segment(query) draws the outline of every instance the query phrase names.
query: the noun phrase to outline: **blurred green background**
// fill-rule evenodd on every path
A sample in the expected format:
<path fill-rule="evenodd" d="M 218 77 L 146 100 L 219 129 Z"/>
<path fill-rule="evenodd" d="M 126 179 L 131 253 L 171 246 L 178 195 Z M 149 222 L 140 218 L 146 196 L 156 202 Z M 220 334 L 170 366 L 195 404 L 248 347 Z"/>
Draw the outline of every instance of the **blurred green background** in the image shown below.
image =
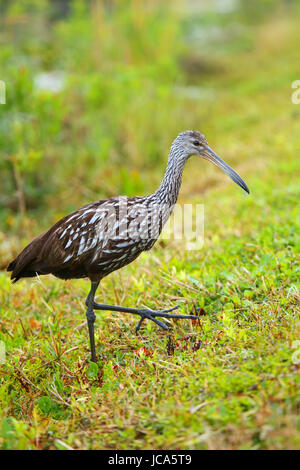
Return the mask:
<path fill-rule="evenodd" d="M 93 1 L 1 0 L 0 5 L 0 79 L 6 83 L 6 105 L 0 105 L 0 245 L 1 267 L 19 248 L 22 237 L 27 240 L 68 212 L 90 201 L 119 194 L 135 195 L 150 193 L 156 188 L 162 176 L 171 141 L 184 129 L 198 129 L 204 133 L 213 147 L 224 159 L 245 160 L 251 155 L 251 132 L 263 105 L 261 94 L 277 96 L 277 89 L 283 84 L 287 87 L 286 106 L 290 105 L 289 89 L 297 64 L 283 70 L 270 70 L 270 55 L 276 54 L 275 44 L 288 34 L 289 22 L 293 22 L 299 13 L 299 2 L 272 0 L 158 1 L 125 0 L 111 1 Z M 201 162 L 188 170 L 183 190 L 185 196 L 201 195 L 204 189 L 218 183 L 219 173 Z M 256 72 L 246 58 L 256 48 L 257 54 Z M 265 36 L 258 38 L 257 31 L 261 24 L 267 24 Z M 239 156 L 232 149 L 235 141 L 237 148 L 242 139 L 244 147 Z M 262 134 L 258 139 L 274 139 L 271 135 Z"/>

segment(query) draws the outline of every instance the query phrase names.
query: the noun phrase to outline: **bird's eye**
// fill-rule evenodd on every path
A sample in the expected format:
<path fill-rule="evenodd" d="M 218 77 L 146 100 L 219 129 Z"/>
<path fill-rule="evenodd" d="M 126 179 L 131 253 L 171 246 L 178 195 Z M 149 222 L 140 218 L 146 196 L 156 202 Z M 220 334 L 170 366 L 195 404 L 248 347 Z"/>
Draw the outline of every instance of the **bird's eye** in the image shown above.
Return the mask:
<path fill-rule="evenodd" d="M 200 142 L 198 140 L 194 140 L 196 141 L 193 141 L 193 145 L 196 146 L 200 146 Z"/>

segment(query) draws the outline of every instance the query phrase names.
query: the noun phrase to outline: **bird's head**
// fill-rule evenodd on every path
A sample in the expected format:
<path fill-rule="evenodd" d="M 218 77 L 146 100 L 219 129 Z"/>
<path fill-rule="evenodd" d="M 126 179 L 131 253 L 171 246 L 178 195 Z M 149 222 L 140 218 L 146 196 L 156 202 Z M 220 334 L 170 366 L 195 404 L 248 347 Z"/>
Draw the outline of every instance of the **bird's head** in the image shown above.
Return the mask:
<path fill-rule="evenodd" d="M 238 174 L 210 148 L 204 135 L 197 131 L 191 130 L 180 133 L 173 143 L 172 146 L 173 151 L 178 155 L 181 155 L 184 159 L 188 159 L 191 155 L 197 155 L 203 158 L 212 162 L 222 170 L 237 184 L 244 190 L 249 194 L 249 190 L 246 184 Z"/>

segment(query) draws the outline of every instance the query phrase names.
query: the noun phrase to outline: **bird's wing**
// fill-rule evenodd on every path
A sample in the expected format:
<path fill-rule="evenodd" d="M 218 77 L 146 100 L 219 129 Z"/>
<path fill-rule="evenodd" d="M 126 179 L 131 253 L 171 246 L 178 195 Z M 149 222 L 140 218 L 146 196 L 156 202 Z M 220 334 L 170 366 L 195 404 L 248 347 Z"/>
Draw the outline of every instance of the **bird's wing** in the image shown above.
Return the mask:
<path fill-rule="evenodd" d="M 118 197 L 90 204 L 65 217 L 54 226 L 45 236 L 45 242 L 33 267 L 37 272 L 48 273 L 64 272 L 84 273 L 86 267 L 97 266 L 104 270 L 119 265 L 126 264 L 149 246 L 148 235 L 149 223 L 147 215 L 147 209 L 144 204 L 145 198 L 141 197 L 130 198 Z"/>
<path fill-rule="evenodd" d="M 105 242 L 106 227 L 108 223 L 111 208 L 108 200 L 90 204 L 65 217 L 53 227 L 49 232 L 37 261 L 41 261 L 49 268 L 67 268 L 73 265 L 78 265 L 84 263 L 94 252 L 100 250 Z"/>

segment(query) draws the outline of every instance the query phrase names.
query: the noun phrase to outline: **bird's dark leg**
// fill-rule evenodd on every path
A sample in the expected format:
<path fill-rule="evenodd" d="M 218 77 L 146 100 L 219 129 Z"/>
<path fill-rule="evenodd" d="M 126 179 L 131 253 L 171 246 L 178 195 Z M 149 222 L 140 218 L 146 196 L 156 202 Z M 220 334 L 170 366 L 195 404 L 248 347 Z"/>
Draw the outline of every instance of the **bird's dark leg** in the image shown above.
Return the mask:
<path fill-rule="evenodd" d="M 91 353 L 91 361 L 96 362 L 95 340 L 94 335 L 94 325 L 96 317 L 94 313 L 94 298 L 99 282 L 92 282 L 90 291 L 86 300 L 87 308 L 86 314 L 89 332 L 90 341 Z"/>
<path fill-rule="evenodd" d="M 185 319 L 198 319 L 198 317 L 193 315 L 188 315 L 172 314 L 168 313 L 179 307 L 178 305 L 169 309 L 161 310 L 142 309 L 132 308 L 102 304 L 99 304 L 93 301 L 93 308 L 96 310 L 106 310 L 137 314 L 141 316 L 141 318 L 135 330 L 138 331 L 142 323 L 146 318 L 154 322 L 163 329 L 168 330 L 167 325 L 159 320 L 154 317 Z M 88 296 L 87 302 L 92 299 Z"/>

